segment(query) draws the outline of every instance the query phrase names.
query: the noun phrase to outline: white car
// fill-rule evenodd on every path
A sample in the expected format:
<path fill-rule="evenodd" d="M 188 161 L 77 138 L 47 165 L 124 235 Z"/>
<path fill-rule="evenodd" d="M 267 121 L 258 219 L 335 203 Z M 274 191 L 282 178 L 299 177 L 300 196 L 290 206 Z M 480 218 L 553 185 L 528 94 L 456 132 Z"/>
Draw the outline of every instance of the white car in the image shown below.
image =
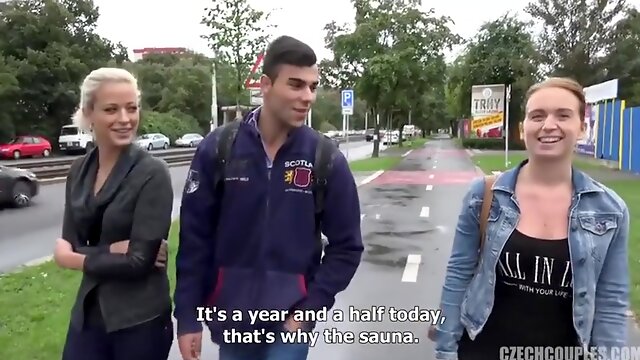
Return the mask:
<path fill-rule="evenodd" d="M 158 133 L 149 133 L 151 134 L 146 134 L 139 136 L 136 140 L 136 144 L 140 147 L 149 150 L 149 151 L 157 149 L 168 149 L 170 145 L 170 139 L 166 136 L 162 134 Z"/>
<path fill-rule="evenodd" d="M 193 147 L 198 146 L 201 141 L 203 140 L 203 136 L 199 134 L 195 133 L 190 133 L 184 135 L 175 141 L 175 146 L 182 147 Z"/>

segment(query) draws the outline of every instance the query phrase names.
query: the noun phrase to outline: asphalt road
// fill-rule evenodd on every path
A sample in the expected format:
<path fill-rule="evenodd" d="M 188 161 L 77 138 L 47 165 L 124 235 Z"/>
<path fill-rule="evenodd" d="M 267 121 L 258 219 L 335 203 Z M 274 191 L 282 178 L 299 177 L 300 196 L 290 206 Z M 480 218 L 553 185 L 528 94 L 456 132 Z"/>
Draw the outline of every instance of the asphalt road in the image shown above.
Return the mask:
<path fill-rule="evenodd" d="M 429 323 L 417 321 L 391 321 L 388 309 L 409 310 L 416 308 L 427 310 L 437 309 L 458 214 L 470 181 L 479 175 L 466 152 L 456 149 L 451 139 L 429 142 L 424 149 L 410 152 L 397 171 L 388 171 L 359 188 L 362 212 L 362 227 L 365 249 L 362 263 L 349 287 L 339 295 L 331 313 L 338 311 L 344 313 L 344 321 L 329 321 L 318 325 L 319 339 L 309 354 L 309 360 L 343 360 L 434 359 L 433 343 L 427 339 L 426 334 Z M 385 307 L 386 312 L 382 319 L 374 321 L 357 321 L 348 315 L 354 311 L 369 312 L 376 307 Z M 349 344 L 329 343 L 323 339 L 324 330 L 342 334 L 352 333 L 356 341 Z M 203 346 L 202 359 L 218 360 L 217 346 L 206 340 Z M 640 333 L 635 325 L 629 321 L 631 345 L 640 345 Z M 170 360 L 181 360 L 177 345 L 173 345 Z M 408 338 L 398 343 L 389 342 L 400 333 L 408 333 Z M 380 341 L 376 341 L 370 334 L 375 333 Z M 363 343 L 362 336 L 370 341 Z M 356 178 L 362 183 L 363 177 Z"/>
<path fill-rule="evenodd" d="M 0 208 L 0 260 L 0 273 L 9 271 L 21 265 L 50 255 L 53 248 L 54 240 L 60 236 L 64 199 L 65 183 L 42 186 L 40 195 L 35 198 L 31 207 L 23 209 Z M 372 150 L 372 143 L 367 143 L 363 141 L 340 145 L 341 150 L 348 155 L 351 160 L 369 156 Z M 177 211 L 188 168 L 184 167 L 173 167 L 171 171 L 174 195 L 175 195 L 174 208 Z"/>
<path fill-rule="evenodd" d="M 385 172 L 370 183 L 361 185 L 359 189 L 362 213 L 362 227 L 365 249 L 362 262 L 349 288 L 338 296 L 334 309 L 343 312 L 346 321 L 330 321 L 318 325 L 317 329 L 320 333 L 319 341 L 310 353 L 309 360 L 342 360 L 365 359 L 375 360 L 402 359 L 432 359 L 433 345 L 426 337 L 427 324 L 414 321 L 392 322 L 387 312 L 381 321 L 348 321 L 351 310 L 369 311 L 376 306 L 383 306 L 387 309 L 409 310 L 417 308 L 425 310 L 437 308 L 452 237 L 462 199 L 469 181 L 477 175 L 466 153 L 454 149 L 452 141 L 432 141 L 422 150 L 415 150 L 407 155 L 398 171 Z M 321 337 L 325 329 L 343 334 L 352 333 L 356 341 L 350 344 L 328 343 Z M 217 359 L 217 346 L 208 341 L 203 346 L 202 359 Z M 412 343 L 381 344 L 393 336 L 406 331 Z M 385 335 L 375 344 L 362 343 L 359 338 L 373 332 Z M 172 349 L 171 360 L 181 360 L 176 344 Z M 454 184 L 447 183 L 447 177 L 455 172 Z M 458 180 L 466 175 L 466 182 Z M 356 180 L 360 182 L 364 179 L 360 177 Z"/>

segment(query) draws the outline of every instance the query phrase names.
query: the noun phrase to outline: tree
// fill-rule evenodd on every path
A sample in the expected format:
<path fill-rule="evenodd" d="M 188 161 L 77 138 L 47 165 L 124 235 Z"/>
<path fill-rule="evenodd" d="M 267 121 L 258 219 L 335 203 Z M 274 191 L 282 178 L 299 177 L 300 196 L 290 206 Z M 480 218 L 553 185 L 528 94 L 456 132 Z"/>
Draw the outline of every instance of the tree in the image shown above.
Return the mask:
<path fill-rule="evenodd" d="M 212 98 L 211 93 L 212 60 L 200 54 L 194 53 L 179 54 L 159 54 L 148 56 L 138 62 L 125 66 L 136 75 L 142 90 L 142 99 L 143 109 L 160 113 L 172 112 L 177 117 L 183 116 L 195 119 L 198 124 L 198 132 L 207 133 L 210 127 L 211 103 Z M 235 83 L 229 79 L 233 74 L 232 67 L 222 63 L 218 67 L 218 80 L 226 80 L 217 82 L 218 100 L 218 105 L 224 104 L 228 105 L 235 104 L 235 100 L 228 95 L 235 87 Z M 158 119 L 168 119 L 166 116 Z"/>
<path fill-rule="evenodd" d="M 420 10 L 420 2 L 413 0 L 382 0 L 374 4 L 364 0 L 353 0 L 356 9 L 355 28 L 351 30 L 334 22 L 325 26 L 326 36 L 325 41 L 328 48 L 332 49 L 334 56 L 332 62 L 325 64 L 332 81 L 343 86 L 355 86 L 357 92 L 372 110 L 372 115 L 382 113 L 382 120 L 394 114 L 398 115 L 393 126 L 401 126 L 410 111 L 425 114 L 425 94 L 444 86 L 443 69 L 444 71 L 443 51 L 458 42 L 459 38 L 451 32 L 448 26 L 450 22 L 450 18 L 434 16 L 433 10 L 426 12 Z M 379 144 L 375 141 L 373 157 L 378 156 Z M 415 120 L 426 120 L 422 117 Z"/>
<path fill-rule="evenodd" d="M 512 95 L 510 107 L 510 129 L 513 133 L 511 138 L 517 138 L 518 123 L 522 118 L 524 105 L 523 100 L 526 90 L 538 80 L 538 55 L 531 32 L 531 24 L 520 20 L 507 14 L 496 20 L 484 24 L 475 38 L 468 43 L 466 50 L 449 69 L 448 94 L 456 97 L 449 100 L 449 110 L 457 118 L 470 116 L 471 102 L 471 89 L 473 85 L 490 84 L 512 84 Z"/>
<path fill-rule="evenodd" d="M 216 64 L 220 61 L 231 65 L 235 72 L 234 82 L 236 86 L 234 90 L 235 104 L 239 107 L 244 89 L 244 81 L 250 74 L 250 70 L 257 58 L 258 54 L 266 50 L 268 43 L 267 29 L 274 26 L 267 24 L 270 14 L 263 12 L 252 7 L 247 0 L 214 0 L 211 7 L 205 9 L 205 13 L 201 22 L 209 28 L 210 33 L 202 37 L 208 40 L 210 48 L 214 51 Z"/>
<path fill-rule="evenodd" d="M 638 50 L 640 47 L 640 14 L 637 9 L 633 8 L 628 10 L 623 18 L 618 21 L 611 35 L 611 42 L 608 47 L 606 55 L 603 62 L 607 78 L 619 78 L 619 88 L 618 97 L 627 100 L 627 107 L 636 106 L 640 105 L 640 59 L 638 56 Z"/>
<path fill-rule="evenodd" d="M 614 20 L 621 16 L 626 6 L 626 0 L 590 0 L 572 1 L 550 0 L 537 0 L 526 7 L 525 11 L 540 23 L 543 29 L 539 39 L 539 49 L 543 57 L 543 63 L 547 68 L 547 72 L 552 75 L 572 77 L 584 85 L 589 85 L 602 81 L 604 77 L 600 52 L 607 47 L 610 41 L 609 35 L 614 31 Z"/>
<path fill-rule="evenodd" d="M 0 121 L 4 123 L 11 122 L 12 126 L 3 126 L 2 135 L 7 138 L 22 133 L 44 135 L 54 142 L 61 126 L 69 123 L 72 114 L 77 106 L 79 86 L 82 80 L 91 70 L 105 65 L 118 54 L 117 46 L 97 35 L 95 30 L 98 13 L 92 1 L 86 0 L 26 0 L 7 3 L 0 14 L 0 60 L 1 91 L 7 98 L 2 97 L 3 114 Z"/>

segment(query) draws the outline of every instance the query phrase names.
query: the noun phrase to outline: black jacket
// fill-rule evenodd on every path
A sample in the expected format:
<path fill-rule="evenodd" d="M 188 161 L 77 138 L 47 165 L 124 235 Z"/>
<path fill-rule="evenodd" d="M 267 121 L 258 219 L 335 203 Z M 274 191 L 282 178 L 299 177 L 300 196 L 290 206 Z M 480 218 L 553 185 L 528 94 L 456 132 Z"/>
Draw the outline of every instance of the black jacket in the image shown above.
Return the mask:
<path fill-rule="evenodd" d="M 145 322 L 171 310 L 169 284 L 166 269 L 155 268 L 155 261 L 162 239 L 167 239 L 171 223 L 173 193 L 169 171 L 165 162 L 132 145 L 120 157 L 98 195 L 93 194 L 98 164 L 98 148 L 74 162 L 67 179 L 66 198 L 62 237 L 73 245 L 76 252 L 86 254 L 83 276 L 71 316 L 72 325 L 82 328 L 86 318 L 84 311 L 85 298 L 91 290 L 96 289 L 105 327 L 110 332 L 130 327 Z M 120 240 L 130 240 L 128 254 L 113 254 L 109 252 L 109 245 Z"/>

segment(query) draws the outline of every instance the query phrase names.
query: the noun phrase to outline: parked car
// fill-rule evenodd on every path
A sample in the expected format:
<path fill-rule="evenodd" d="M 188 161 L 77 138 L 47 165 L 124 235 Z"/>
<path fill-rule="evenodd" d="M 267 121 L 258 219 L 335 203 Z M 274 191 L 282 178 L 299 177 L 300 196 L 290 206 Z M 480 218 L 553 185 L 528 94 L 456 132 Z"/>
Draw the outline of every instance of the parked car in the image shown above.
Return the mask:
<path fill-rule="evenodd" d="M 18 207 L 25 207 L 30 205 L 32 200 L 39 192 L 39 181 L 34 173 L 30 171 L 13 167 L 9 167 L 0 165 L 0 203 L 5 204 L 9 204 Z"/>
<path fill-rule="evenodd" d="M 195 133 L 190 133 L 184 135 L 175 141 L 175 146 L 180 147 L 193 147 L 198 146 L 201 141 L 203 140 L 203 136 L 199 134 Z"/>
<path fill-rule="evenodd" d="M 162 149 L 168 149 L 170 145 L 170 139 L 166 136 L 162 134 L 158 133 L 149 133 L 151 134 L 146 134 L 139 136 L 136 140 L 136 144 L 142 148 L 149 150 Z"/>
<path fill-rule="evenodd" d="M 72 154 L 77 152 L 82 153 L 91 150 L 94 146 L 94 141 L 92 132 L 81 128 L 75 125 L 66 125 L 61 128 L 58 143 L 60 151 L 66 154 Z"/>
<path fill-rule="evenodd" d="M 19 136 L 6 144 L 0 145 L 0 158 L 6 158 L 19 159 L 25 157 L 36 157 L 40 156 L 47 157 L 51 154 L 52 147 L 49 141 L 42 137 L 38 136 Z"/>

